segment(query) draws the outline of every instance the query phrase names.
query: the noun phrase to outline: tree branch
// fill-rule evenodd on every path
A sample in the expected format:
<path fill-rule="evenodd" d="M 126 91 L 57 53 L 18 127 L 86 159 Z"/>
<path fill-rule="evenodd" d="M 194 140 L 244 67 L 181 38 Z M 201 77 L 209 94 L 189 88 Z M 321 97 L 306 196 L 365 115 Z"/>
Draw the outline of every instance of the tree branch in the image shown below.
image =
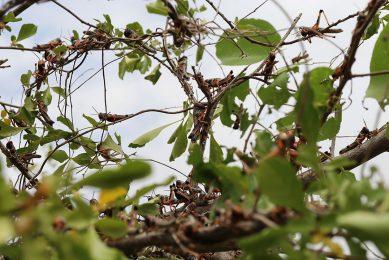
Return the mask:
<path fill-rule="evenodd" d="M 134 255 L 145 247 L 150 246 L 165 247 L 177 252 L 180 247 L 179 242 L 187 248 L 197 253 L 220 252 L 235 250 L 239 249 L 235 239 L 254 234 L 261 231 L 268 226 L 263 221 L 264 217 L 262 214 L 256 213 L 244 217 L 239 221 L 227 221 L 219 225 L 208 227 L 195 228 L 197 223 L 190 222 L 179 225 L 169 226 L 165 228 L 160 227 L 158 231 L 151 231 L 117 240 L 110 240 L 106 241 L 107 245 L 119 249 L 128 256 Z M 176 237 L 180 240 L 178 241 L 173 237 Z"/>
<path fill-rule="evenodd" d="M 3 20 L 4 15 L 12 9 L 15 8 L 13 11 L 15 17 L 17 16 L 24 11 L 34 4 L 40 1 L 41 0 L 11 0 L 3 4 L 3 5 L 0 9 L 0 20 Z"/>
<path fill-rule="evenodd" d="M 350 160 L 355 162 L 354 164 L 344 167 L 345 170 L 351 170 L 359 166 L 375 157 L 380 154 L 385 152 L 389 152 L 389 141 L 386 135 L 386 128 L 384 126 L 378 134 L 365 142 L 358 147 L 347 152 L 339 156 L 334 158 L 335 159 L 342 158 L 346 158 Z M 307 170 L 298 176 L 302 181 L 305 188 L 311 183 L 317 179 L 318 175 L 312 170 Z"/>
<path fill-rule="evenodd" d="M 21 174 L 29 180 L 31 181 L 33 177 L 30 174 L 27 167 L 15 156 L 12 154 L 10 152 L 4 145 L 1 141 L 0 143 L 0 149 L 3 153 L 10 161 L 20 172 Z"/>
<path fill-rule="evenodd" d="M 332 113 L 333 109 L 337 103 L 348 80 L 352 78 L 351 69 L 353 64 L 355 60 L 356 53 L 366 29 L 378 11 L 386 2 L 386 0 L 371 0 L 368 5 L 364 11 L 359 13 L 356 25 L 354 29 L 350 44 L 347 53 L 344 57 L 344 59 L 341 64 L 337 67 L 333 76 L 335 79 L 339 78 L 339 84 L 335 91 L 331 95 L 329 99 L 328 109 L 323 115 L 321 119 L 322 124 L 327 120 L 328 116 Z"/>

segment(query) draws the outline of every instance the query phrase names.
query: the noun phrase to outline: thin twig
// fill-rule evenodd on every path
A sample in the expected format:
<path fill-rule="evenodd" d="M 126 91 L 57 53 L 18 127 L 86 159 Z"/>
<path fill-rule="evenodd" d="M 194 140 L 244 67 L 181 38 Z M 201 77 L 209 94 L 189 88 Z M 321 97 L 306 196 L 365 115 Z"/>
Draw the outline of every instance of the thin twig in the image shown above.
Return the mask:
<path fill-rule="evenodd" d="M 32 180 L 36 179 L 42 172 L 46 163 L 51 157 L 54 153 L 56 151 L 61 147 L 65 145 L 70 143 L 76 139 L 97 129 L 103 129 L 109 126 L 128 120 L 137 116 L 145 113 L 154 112 L 166 114 L 180 114 L 189 111 L 193 109 L 193 107 L 190 107 L 185 109 L 177 111 L 167 111 L 156 109 L 149 109 L 143 110 L 133 114 L 130 114 L 123 118 L 113 122 L 107 124 L 103 124 L 97 125 L 97 126 L 90 129 L 84 131 L 72 137 L 61 143 L 57 144 L 55 148 L 49 153 L 42 163 L 42 164 L 38 171 L 26 185 L 27 186 L 31 184 Z"/>
<path fill-rule="evenodd" d="M 254 129 L 255 129 L 256 122 L 259 118 L 259 117 L 263 110 L 265 106 L 263 103 L 260 107 L 258 112 L 256 116 L 253 120 L 254 121 L 251 127 L 247 137 L 244 143 L 243 153 L 247 152 L 246 151 L 249 140 L 252 134 Z"/>
<path fill-rule="evenodd" d="M 22 107 L 20 106 L 8 103 L 1 101 L 0 100 L 0 105 L 5 106 L 13 107 L 14 108 L 18 108 L 18 109 Z"/>
<path fill-rule="evenodd" d="M 389 74 L 389 70 L 381 70 L 383 71 L 378 71 L 369 73 L 353 74 L 352 73 L 351 78 L 362 77 L 366 77 L 371 76 L 369 77 L 376 76 L 385 75 Z"/>
<path fill-rule="evenodd" d="M 89 23 L 85 21 L 68 8 L 61 4 L 55 0 L 50 0 L 54 3 L 59 6 L 70 14 L 79 21 L 81 22 L 81 23 L 93 28 L 98 29 L 98 27 L 96 27 L 96 26 Z"/>

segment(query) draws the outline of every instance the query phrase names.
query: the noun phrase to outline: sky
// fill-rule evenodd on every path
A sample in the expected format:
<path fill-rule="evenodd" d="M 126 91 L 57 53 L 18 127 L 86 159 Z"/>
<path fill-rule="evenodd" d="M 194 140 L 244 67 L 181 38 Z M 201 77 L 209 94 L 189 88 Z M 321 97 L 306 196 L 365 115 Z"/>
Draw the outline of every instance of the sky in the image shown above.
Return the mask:
<path fill-rule="evenodd" d="M 165 70 L 157 85 L 152 85 L 149 81 L 145 81 L 139 73 L 127 74 L 123 80 L 118 79 L 118 63 L 106 67 L 106 79 L 108 91 L 108 111 L 117 114 L 126 114 L 149 108 L 180 107 L 185 96 L 177 81 Z M 289 15 L 290 19 L 270 0 L 249 17 L 267 20 L 277 29 L 285 29 L 289 27 L 290 21 L 302 13 L 298 26 L 312 26 L 316 19 L 320 9 L 324 10 L 330 23 L 357 11 L 363 10 L 368 1 L 364 0 L 328 0 L 324 1 L 314 0 L 284 0 L 278 1 Z M 125 28 L 126 24 L 138 21 L 146 28 L 164 27 L 165 19 L 161 16 L 147 13 L 145 5 L 152 2 L 148 0 L 70 0 L 61 2 L 85 20 L 93 23 L 93 19 L 103 19 L 102 14 L 109 14 L 114 25 L 119 28 Z M 24 23 L 34 23 L 39 27 L 36 35 L 23 42 L 26 47 L 47 42 L 57 37 L 69 39 L 74 28 L 80 32 L 88 28 L 53 3 L 45 3 L 33 6 L 21 15 Z M 369 128 L 380 126 L 389 119 L 389 115 L 381 111 L 373 99 L 363 99 L 369 82 L 369 78 L 356 78 L 344 90 L 344 98 L 351 94 L 352 103 L 344 112 L 339 136 L 355 136 L 364 125 L 364 120 Z M 31 52 L 0 50 L 0 59 L 8 58 L 11 68 L 0 70 L 2 81 L 0 100 L 20 104 L 21 90 L 20 75 L 28 70 L 33 70 L 38 58 Z M 97 117 L 94 108 L 101 113 L 104 109 L 102 75 L 98 74 L 77 91 L 73 99 L 80 128 L 87 126 L 87 122 L 80 117 L 84 114 Z M 123 148 L 130 154 L 136 151 L 126 146 L 139 135 L 156 127 L 178 120 L 182 117 L 157 114 L 146 114 L 132 119 L 110 129 L 111 136 L 117 131 L 122 137 Z M 351 20 L 340 25 L 344 32 L 331 41 L 314 38 L 312 45 L 304 41 L 304 46 L 313 61 L 319 62 L 325 66 L 340 52 L 337 46 L 344 48 L 349 44 L 355 20 Z M 137 151 L 137 155 L 143 158 L 155 159 L 188 174 L 190 167 L 186 164 L 187 156 L 182 156 L 173 162 L 168 162 L 172 146 L 165 143 L 178 124 L 167 129 L 155 140 Z M 231 21 L 236 17 L 243 17 L 256 8 L 263 1 L 243 0 L 222 0 L 219 8 Z M 358 50 L 356 62 L 352 70 L 356 73 L 365 73 L 369 71 L 369 63 L 375 40 L 372 38 L 364 43 Z M 216 140 L 229 147 L 233 146 L 242 147 L 243 141 L 235 131 L 221 127 L 219 123 L 214 126 Z M 95 52 L 90 55 L 80 72 L 80 77 L 73 86 L 78 86 L 90 75 L 101 67 L 101 52 Z M 206 77 L 217 77 L 221 75 L 220 66 L 207 53 L 199 66 Z M 176 173 L 165 166 L 153 164 L 154 174 L 150 181 L 162 179 Z M 297 55 L 301 50 L 298 45 L 282 49 L 288 60 Z M 377 164 L 384 171 L 387 154 L 382 154 L 367 165 Z M 355 139 L 353 138 L 337 138 L 337 152 Z M 206 5 L 209 9 L 201 18 L 214 18 L 214 13 L 205 1 L 197 0 L 198 5 Z M 9 32 L 0 37 L 0 46 L 9 46 Z M 268 124 L 275 118 L 271 116 L 261 119 L 262 124 Z M 225 67 L 224 71 L 239 71 L 240 67 Z M 115 57 L 111 54 L 105 54 L 105 62 Z M 353 171 L 359 176 L 362 169 L 359 168 Z M 189 60 L 193 63 L 194 57 L 193 53 L 189 55 Z M 222 20 L 216 19 L 220 25 L 227 26 Z M 332 67 L 339 64 L 342 59 L 337 59 Z M 18 26 L 15 26 L 13 34 L 18 31 Z M 255 111 L 255 103 L 249 110 Z M 51 79 L 52 86 L 58 83 Z M 389 183 L 389 177 L 385 176 L 386 182 Z M 290 39 L 294 39 L 297 35 L 292 35 Z M 346 99 L 346 104 L 349 105 L 350 101 Z M 379 114 L 378 126 L 376 119 Z M 209 52 L 215 51 L 210 47 Z M 280 31 L 281 36 L 285 31 Z"/>

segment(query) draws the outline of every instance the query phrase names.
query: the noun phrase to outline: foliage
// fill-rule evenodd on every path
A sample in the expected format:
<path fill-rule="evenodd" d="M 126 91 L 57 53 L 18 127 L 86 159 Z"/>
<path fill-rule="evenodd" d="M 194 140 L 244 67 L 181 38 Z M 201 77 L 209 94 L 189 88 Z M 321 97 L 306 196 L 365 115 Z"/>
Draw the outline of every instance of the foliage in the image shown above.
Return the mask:
<path fill-rule="evenodd" d="M 72 35 L 33 46 L 24 46 L 39 30 L 39 26 L 31 23 L 22 24 L 16 36 L 12 34 L 15 26 L 23 22 L 21 12 L 38 1 L 9 1 L 0 8 L 0 37 L 10 36 L 10 49 L 35 52 L 41 59 L 19 78 L 23 91 L 22 104 L 15 105 L 1 101 L 0 148 L 6 160 L 1 170 L 20 176 L 8 181 L 5 174 L 0 176 L 0 259 L 124 259 L 130 257 L 170 258 L 211 257 L 228 258 L 219 252 L 248 259 L 323 259 L 327 257 L 345 259 L 368 257 L 367 242 L 376 246 L 378 254 L 389 257 L 387 242 L 389 238 L 389 189 L 374 179 L 377 169 L 371 168 L 371 174 L 357 180 L 351 170 L 389 149 L 386 125 L 376 130 L 362 129 L 355 141 L 343 149 L 339 156 L 319 148 L 323 141 L 335 141 L 342 123 L 344 103 L 341 98 L 344 87 L 353 77 L 352 68 L 357 49 L 366 41 L 378 35 L 370 62 L 370 83 L 365 96 L 376 99 L 383 110 L 388 103 L 389 52 L 387 2 L 383 0 L 371 0 L 365 10 L 349 16 L 324 28 L 316 24 L 311 27 L 297 27 L 299 15 L 286 31 L 277 31 L 269 21 L 244 17 L 231 21 L 209 0 L 201 7 L 197 1 L 181 0 L 156 0 L 145 5 L 145 12 L 166 18 L 166 25 L 157 25 L 155 29 L 145 29 L 141 22 L 131 21 L 123 29 L 114 25 L 109 14 L 89 23 L 58 2 L 53 2 L 89 28 L 81 34 L 74 30 Z M 117 57 L 118 77 L 123 80 L 136 74 L 158 87 L 161 78 L 171 74 L 187 97 L 179 110 L 146 108 L 126 115 L 103 111 L 96 116 L 83 114 L 81 123 L 72 116 L 78 111 L 72 105 L 72 77 L 82 69 L 88 53 L 113 51 Z M 339 67 L 317 66 L 306 72 L 307 56 L 304 51 L 289 63 L 281 50 L 295 44 L 317 41 L 331 33 L 340 33 L 338 26 L 352 18 L 356 23 L 351 42 Z M 186 156 L 190 171 L 185 180 L 170 176 L 149 185 L 136 183 L 147 179 L 152 173 L 151 165 L 134 155 L 170 129 L 170 161 Z M 149 129 L 128 144 L 122 142 L 122 137 L 114 131 L 116 125 L 145 113 L 155 113 L 181 115 L 178 121 Z M 218 78 L 205 78 L 198 63 L 212 55 L 220 61 L 220 67 L 233 66 L 233 71 Z M 242 147 L 228 147 L 217 133 L 221 127 L 238 132 L 243 142 Z M 213 23 L 199 19 L 203 12 L 215 13 L 227 24 L 227 28 L 214 28 Z M 53 87 L 50 80 L 56 76 L 67 78 Z M 298 28 L 300 33 L 299 38 L 289 41 L 292 30 Z M 263 125 L 263 117 L 274 118 L 270 124 Z M 102 54 L 102 73 L 105 85 L 104 59 Z M 169 193 L 158 191 L 169 186 Z M 156 162 L 173 169 L 169 164 Z"/>

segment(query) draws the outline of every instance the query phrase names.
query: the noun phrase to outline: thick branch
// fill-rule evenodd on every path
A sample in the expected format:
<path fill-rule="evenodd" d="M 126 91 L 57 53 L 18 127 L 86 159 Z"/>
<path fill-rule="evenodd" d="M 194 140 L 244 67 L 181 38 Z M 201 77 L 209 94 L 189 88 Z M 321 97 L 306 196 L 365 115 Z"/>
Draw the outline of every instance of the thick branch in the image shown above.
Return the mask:
<path fill-rule="evenodd" d="M 375 136 L 365 142 L 358 147 L 347 152 L 333 159 L 342 158 L 346 158 L 350 160 L 356 162 L 349 166 L 344 167 L 345 170 L 350 170 L 355 168 L 370 160 L 380 154 L 385 152 L 389 152 L 389 141 L 386 135 L 386 128 L 384 128 Z M 298 176 L 303 182 L 305 187 L 306 187 L 315 180 L 318 178 L 317 174 L 312 170 L 308 170 Z"/>
<path fill-rule="evenodd" d="M 219 252 L 229 251 L 239 249 L 235 241 L 236 239 L 256 233 L 261 231 L 268 226 L 262 221 L 265 217 L 257 213 L 247 217 L 246 219 L 232 223 L 226 223 L 216 226 L 196 228 L 194 223 L 188 223 L 171 227 L 157 231 L 152 231 L 118 240 L 110 240 L 106 242 L 109 246 L 117 248 L 129 256 L 135 254 L 147 246 L 168 247 L 175 251 L 182 246 L 196 253 Z"/>
<path fill-rule="evenodd" d="M 15 16 L 17 16 L 24 11 L 34 4 L 40 1 L 41 0 L 11 0 L 7 2 L 0 8 L 0 20 L 3 20 L 4 15 L 12 9 L 14 9 L 13 12 Z"/>

